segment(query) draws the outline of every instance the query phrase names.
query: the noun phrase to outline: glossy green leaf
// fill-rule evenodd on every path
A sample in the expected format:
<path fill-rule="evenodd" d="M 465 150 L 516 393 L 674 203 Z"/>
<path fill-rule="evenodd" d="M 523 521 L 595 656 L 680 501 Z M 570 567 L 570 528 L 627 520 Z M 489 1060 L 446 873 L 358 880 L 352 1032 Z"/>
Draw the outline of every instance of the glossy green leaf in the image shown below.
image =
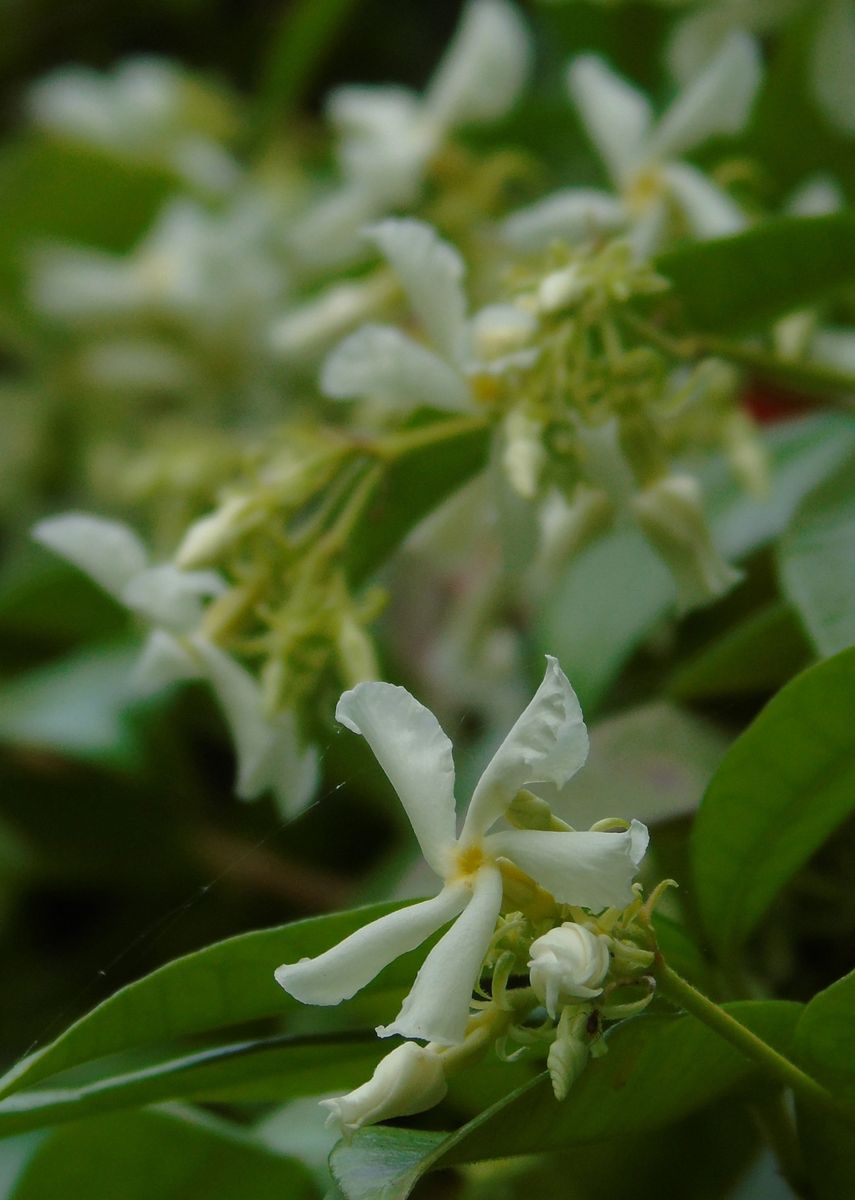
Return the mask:
<path fill-rule="evenodd" d="M 855 806 L 855 650 L 850 650 L 805 671 L 779 692 L 731 748 L 714 777 L 701 805 L 693 832 L 692 855 L 697 899 L 709 936 L 722 954 L 729 955 L 744 942 L 780 890 Z"/>
<path fill-rule="evenodd" d="M 177 1100 L 229 1102 L 283 1101 L 290 1098 L 336 1090 L 349 1091 L 369 1077 L 386 1048 L 372 1032 L 331 1037 L 276 1037 L 215 1047 L 178 1058 L 172 1057 L 141 1069 L 106 1074 L 93 1083 L 19 1092 L 0 1101 L 0 1137 L 131 1107 Z"/>
<path fill-rule="evenodd" d="M 130 715 L 133 699 L 129 689 L 129 679 L 139 652 L 137 645 L 124 641 L 116 644 L 83 649 L 0 684 L 0 741 L 36 748 L 100 763 L 126 766 L 139 762 L 141 747 Z"/>
<path fill-rule="evenodd" d="M 181 1200 L 203 1196 L 208 1200 L 308 1200 L 316 1194 L 307 1171 L 295 1159 L 284 1157 L 240 1127 L 191 1110 L 174 1108 L 113 1115 L 64 1127 L 45 1138 L 21 1174 L 9 1200 L 46 1200 L 50 1197 L 79 1200 Z"/>
<path fill-rule="evenodd" d="M 669 692 L 681 700 L 696 700 L 729 695 L 764 694 L 775 690 L 808 665 L 812 658 L 811 649 L 791 608 L 780 601 L 773 601 L 740 621 L 681 665 L 670 680 Z"/>
<path fill-rule="evenodd" d="M 0 1096 L 7 1095 L 82 1063 L 139 1047 L 162 1045 L 183 1038 L 261 1018 L 281 1016 L 301 1007 L 281 990 L 272 977 L 278 964 L 316 954 L 343 939 L 360 926 L 400 905 L 382 904 L 340 914 L 318 917 L 276 928 L 239 935 L 173 961 L 115 993 L 49 1044 L 12 1068 L 0 1082 Z M 391 1006 L 416 975 L 419 952 L 398 959 L 343 1009 L 358 1012 L 362 995 L 382 996 Z"/>
<path fill-rule="evenodd" d="M 855 460 L 849 459 L 829 478 L 808 495 L 798 507 L 778 550 L 781 579 L 785 593 L 798 611 L 817 650 L 824 655 L 833 654 L 855 643 L 855 489 L 853 483 Z"/>
<path fill-rule="evenodd" d="M 628 658 L 649 632 L 674 609 L 675 589 L 671 575 L 637 531 L 623 527 L 596 541 L 569 564 L 545 606 L 537 630 L 540 647 L 560 657 L 587 712 L 600 702 Z M 797 421 L 772 431 L 767 437 L 773 482 L 769 495 L 760 501 L 746 495 L 733 478 L 730 468 L 719 459 L 709 465 L 702 475 L 716 541 L 725 554 L 735 561 L 755 551 L 784 530 L 799 499 L 847 458 L 855 445 L 855 423 L 835 413 Z M 602 595 L 609 595 L 609 605 L 602 604 Z"/>
<path fill-rule="evenodd" d="M 781 217 L 767 220 L 733 237 L 692 243 L 659 256 L 656 269 L 673 283 L 687 327 L 697 331 L 736 331 L 758 328 L 794 310 L 820 303 L 855 281 L 855 213 L 845 211 L 816 217 Z"/>
<path fill-rule="evenodd" d="M 382 565 L 388 556 L 417 524 L 485 466 L 489 440 L 487 430 L 465 424 L 459 433 L 425 445 L 415 445 L 402 454 L 388 467 L 365 512 L 349 540 L 346 558 L 348 573 L 354 583 L 362 582 Z"/>
<path fill-rule="evenodd" d="M 556 1102 L 545 1074 L 517 1090 L 451 1135 L 389 1127 L 368 1128 L 358 1133 L 350 1144 L 340 1143 L 330 1159 L 334 1175 L 348 1200 L 404 1200 L 424 1173 L 437 1167 L 549 1151 L 658 1128 L 682 1117 L 746 1081 L 753 1073 L 752 1065 L 710 1030 L 692 1018 L 645 1015 L 619 1025 L 609 1036 L 609 1054 L 589 1064 L 563 1104 Z M 775 1001 L 728 1004 L 728 1010 L 766 1040 L 780 1047 L 788 1046 L 802 1007 L 797 1004 Z"/>

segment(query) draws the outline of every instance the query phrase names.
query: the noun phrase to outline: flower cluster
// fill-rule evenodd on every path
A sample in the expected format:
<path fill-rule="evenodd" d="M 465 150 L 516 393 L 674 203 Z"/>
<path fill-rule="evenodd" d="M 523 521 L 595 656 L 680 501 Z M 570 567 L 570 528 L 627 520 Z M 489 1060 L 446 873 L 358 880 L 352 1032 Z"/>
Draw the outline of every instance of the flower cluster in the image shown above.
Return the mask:
<path fill-rule="evenodd" d="M 556 1062 L 572 1041 L 586 1057 L 595 1042 L 588 1033 L 580 1041 L 578 1017 L 600 1006 L 609 1015 L 609 995 L 619 983 L 612 966 L 621 954 L 617 937 L 639 906 L 632 883 L 647 846 L 647 829 L 638 822 L 605 821 L 590 831 L 577 832 L 555 818 L 544 820 L 546 805 L 525 792 L 526 784 L 565 784 L 585 763 L 589 741 L 576 695 L 555 659 L 549 657 L 543 682 L 490 761 L 475 788 L 458 833 L 455 828 L 454 768 L 451 744 L 434 716 L 403 688 L 379 682 L 365 682 L 342 696 L 335 715 L 342 724 L 365 738 L 400 798 L 425 860 L 443 884 L 436 896 L 397 910 L 365 926 L 319 956 L 280 966 L 275 978 L 287 992 L 305 1004 L 334 1005 L 352 997 L 391 962 L 452 923 L 428 953 L 394 1021 L 377 1029 L 378 1035 L 425 1041 L 424 1048 L 407 1041 L 381 1061 L 372 1080 L 350 1095 L 326 1103 L 346 1133 L 366 1123 L 423 1110 L 443 1097 L 446 1075 L 495 1043 L 513 1039 L 550 1044 Z M 550 1065 L 564 1095 L 570 1082 L 566 1068 Z M 634 969 L 652 961 L 641 951 Z M 503 817 L 515 827 L 493 830 Z M 572 1016 L 574 1034 L 565 1032 Z M 546 1009 L 546 1026 L 537 1016 Z M 533 827 L 523 827 L 534 813 Z"/>

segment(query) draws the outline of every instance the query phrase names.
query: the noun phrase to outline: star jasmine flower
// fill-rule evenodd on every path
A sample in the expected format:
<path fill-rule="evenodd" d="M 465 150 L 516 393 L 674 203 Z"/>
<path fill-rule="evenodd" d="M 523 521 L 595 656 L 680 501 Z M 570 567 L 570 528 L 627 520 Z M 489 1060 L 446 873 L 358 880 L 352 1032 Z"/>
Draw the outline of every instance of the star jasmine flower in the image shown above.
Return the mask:
<path fill-rule="evenodd" d="M 403 688 L 379 682 L 362 683 L 342 696 L 335 715 L 342 724 L 365 737 L 402 802 L 427 863 L 443 883 L 435 897 L 399 910 L 370 923 L 318 957 L 280 966 L 275 978 L 288 993 L 304 1003 L 333 1005 L 353 996 L 393 960 L 416 947 L 450 921 L 454 922 L 427 956 L 395 1021 L 377 1031 L 383 1037 L 395 1034 L 445 1045 L 459 1045 L 464 1037 L 472 995 L 501 910 L 503 893 L 502 860 L 507 860 L 551 892 L 557 902 L 598 910 L 631 902 L 631 883 L 648 843 L 646 827 L 635 821 L 626 832 L 544 832 L 537 830 L 490 831 L 526 784 L 542 782 L 564 783 L 582 767 L 588 752 L 588 737 L 577 698 L 556 659 L 548 657 L 544 681 L 487 766 L 474 791 L 459 834 L 455 829 L 454 770 L 451 744 L 434 716 Z"/>
<path fill-rule="evenodd" d="M 292 242 L 295 255 L 307 265 L 331 267 L 358 255 L 361 250 L 359 232 L 363 225 L 398 207 L 411 205 L 417 200 L 429 161 L 438 153 L 449 134 L 462 125 L 495 121 L 513 106 L 528 73 L 532 53 L 528 35 L 514 7 L 505 0 L 471 0 L 465 8 L 458 30 L 422 95 L 398 86 L 344 86 L 332 91 L 326 109 L 338 137 L 337 156 L 344 180 L 340 188 L 316 204 L 294 228 Z"/>
<path fill-rule="evenodd" d="M 68 513 L 38 522 L 33 531 L 33 538 L 77 567 L 122 605 L 144 620 L 151 628 L 134 672 L 132 686 L 138 694 L 148 695 L 172 683 L 204 679 L 212 689 L 230 730 L 237 758 L 236 793 L 240 799 L 253 799 L 271 789 L 285 815 L 296 815 L 310 799 L 317 782 L 316 752 L 300 748 L 294 716 L 288 711 L 270 715 L 265 712 L 260 689 L 253 677 L 236 661 L 199 632 L 206 602 L 227 590 L 224 580 L 214 571 L 186 571 L 171 563 L 150 565 L 147 550 L 134 531 L 122 523 L 83 513 Z"/>
<path fill-rule="evenodd" d="M 423 1047 L 411 1042 L 405 1042 L 394 1049 L 379 1062 L 370 1080 L 346 1095 L 319 1101 L 320 1105 L 328 1110 L 327 1126 L 335 1126 L 348 1138 L 364 1125 L 376 1123 L 390 1118 L 411 1115 L 433 1107 L 442 1100 L 448 1090 L 441 1056 L 430 1047 Z"/>
<path fill-rule="evenodd" d="M 233 118 L 222 95 L 184 75 L 175 63 L 152 57 L 139 57 L 122 62 L 109 74 L 78 66 L 63 67 L 38 81 L 29 91 L 26 105 L 35 124 L 55 135 L 74 138 L 114 154 L 170 168 L 192 186 L 218 194 L 230 189 L 240 176 L 238 164 L 216 140 L 232 132 Z"/>
<path fill-rule="evenodd" d="M 466 267 L 456 249 L 440 238 L 432 227 L 414 219 L 388 219 L 364 231 L 388 260 L 430 345 L 431 349 L 391 325 L 367 324 L 343 340 L 328 356 L 321 371 L 321 389 L 334 399 L 368 398 L 402 409 L 428 406 L 451 410 L 472 410 L 479 394 L 492 395 L 496 377 L 511 369 L 530 366 L 538 352 L 528 344 L 537 328 L 534 316 L 515 305 L 491 305 L 469 318 L 467 298 L 462 283 Z"/>
<path fill-rule="evenodd" d="M 756 43 L 745 33 L 733 33 L 710 62 L 678 96 L 655 124 L 650 103 L 641 92 L 611 71 L 599 56 L 584 55 L 573 60 L 567 72 L 568 88 L 584 125 L 617 192 L 617 196 L 595 189 L 567 188 L 509 217 L 502 226 L 506 241 L 522 251 L 541 249 L 557 238 L 574 242 L 589 235 L 625 228 L 639 256 L 650 254 L 667 236 L 670 212 L 677 211 L 694 237 L 707 238 L 735 233 L 746 225 L 744 214 L 731 198 L 682 156 L 715 135 L 738 133 L 746 124 L 760 79 L 760 62 Z"/>

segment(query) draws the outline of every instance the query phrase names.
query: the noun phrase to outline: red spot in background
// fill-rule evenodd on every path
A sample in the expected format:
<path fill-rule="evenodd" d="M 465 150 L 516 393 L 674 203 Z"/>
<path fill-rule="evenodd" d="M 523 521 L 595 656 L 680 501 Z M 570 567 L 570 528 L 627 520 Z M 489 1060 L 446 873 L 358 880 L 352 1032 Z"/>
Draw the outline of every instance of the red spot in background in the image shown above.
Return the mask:
<path fill-rule="evenodd" d="M 773 424 L 808 412 L 812 406 L 798 394 L 765 382 L 752 382 L 747 388 L 743 396 L 743 405 L 759 424 Z"/>

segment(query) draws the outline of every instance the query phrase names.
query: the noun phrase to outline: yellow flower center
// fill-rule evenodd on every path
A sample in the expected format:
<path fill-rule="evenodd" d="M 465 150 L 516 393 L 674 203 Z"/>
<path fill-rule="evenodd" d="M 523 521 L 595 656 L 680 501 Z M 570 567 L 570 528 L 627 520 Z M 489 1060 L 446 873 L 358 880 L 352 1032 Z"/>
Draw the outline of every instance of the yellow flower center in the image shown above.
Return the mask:
<path fill-rule="evenodd" d="M 483 864 L 485 860 L 485 855 L 480 845 L 470 845 L 459 852 L 456 862 L 456 872 L 459 877 L 468 877 L 474 874 Z"/>
<path fill-rule="evenodd" d="M 643 214 L 654 202 L 660 198 L 664 190 L 664 178 L 662 173 L 657 167 L 649 167 L 638 171 L 634 176 L 625 193 L 624 199 L 631 211 L 637 215 Z"/>

